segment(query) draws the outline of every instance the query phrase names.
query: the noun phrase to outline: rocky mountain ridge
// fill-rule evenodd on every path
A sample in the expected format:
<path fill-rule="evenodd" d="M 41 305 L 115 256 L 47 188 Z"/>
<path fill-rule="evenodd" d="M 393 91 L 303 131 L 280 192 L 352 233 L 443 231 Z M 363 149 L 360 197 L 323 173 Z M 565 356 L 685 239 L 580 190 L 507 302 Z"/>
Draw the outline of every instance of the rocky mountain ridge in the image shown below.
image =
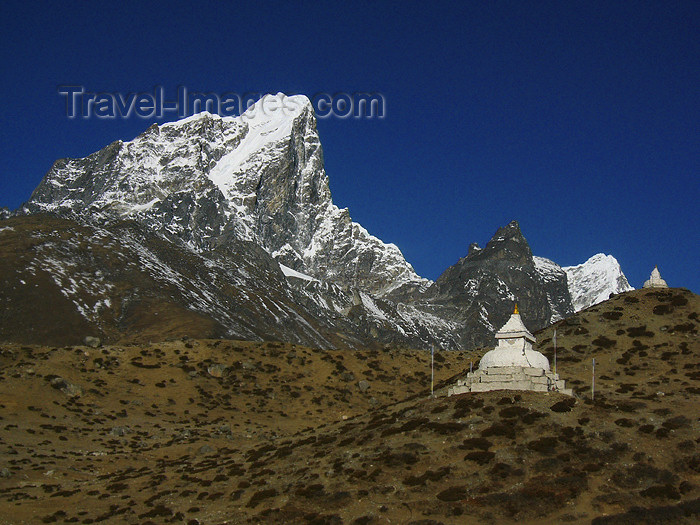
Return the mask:
<path fill-rule="evenodd" d="M 108 341 L 146 342 L 185 337 L 222 337 L 236 339 L 290 341 L 319 348 L 366 347 L 396 341 L 416 348 L 432 343 L 454 348 L 456 327 L 445 320 L 424 315 L 408 305 L 399 312 L 395 305 L 373 298 L 364 292 L 349 292 L 331 283 L 301 278 L 304 274 L 286 275 L 275 260 L 255 243 L 231 239 L 225 247 L 199 252 L 168 241 L 137 222 L 129 221 L 97 227 L 47 215 L 31 215 L 0 222 L 0 340 L 28 343 L 79 344 L 87 334 Z"/>
<path fill-rule="evenodd" d="M 154 235 L 169 243 L 169 250 L 182 251 L 185 259 L 195 257 L 212 272 L 204 302 L 176 294 L 181 307 L 211 320 L 212 336 L 275 338 L 328 347 L 394 343 L 417 347 L 465 348 L 491 344 L 494 331 L 507 317 L 517 299 L 533 331 L 573 313 L 572 290 L 577 291 L 577 306 L 608 291 L 608 284 L 587 294 L 592 286 L 587 268 L 569 275 L 554 262 L 533 255 L 516 221 L 500 229 L 483 250 L 472 244 L 468 254 L 433 283 L 418 276 L 395 245 L 384 243 L 351 219 L 347 209 L 339 209 L 332 201 L 313 110 L 306 96 L 265 96 L 239 118 L 225 118 L 205 113 L 160 126 L 154 125 L 130 142 L 118 141 L 85 158 L 57 160 L 25 205 L 15 215 L 49 214 L 114 234 L 118 244 L 123 221 L 134 221 L 146 236 Z M 213 285 L 245 295 L 249 285 L 262 305 L 266 288 L 272 297 L 285 296 L 285 304 L 294 311 L 273 317 L 244 301 L 223 298 Z M 180 274 L 145 265 L 150 282 L 159 282 L 163 275 L 178 275 L 177 289 L 185 289 L 192 269 Z M 247 333 L 234 318 L 243 314 L 250 329 L 259 320 L 260 327 Z M 302 322 L 297 335 L 295 318 L 314 325 L 310 331 Z M 218 259 L 224 253 L 230 268 L 220 267 Z M 252 267 L 259 263 L 266 270 L 263 277 Z M 60 291 L 64 296 L 71 293 L 70 283 Z M 244 262 L 237 252 L 251 258 Z"/>

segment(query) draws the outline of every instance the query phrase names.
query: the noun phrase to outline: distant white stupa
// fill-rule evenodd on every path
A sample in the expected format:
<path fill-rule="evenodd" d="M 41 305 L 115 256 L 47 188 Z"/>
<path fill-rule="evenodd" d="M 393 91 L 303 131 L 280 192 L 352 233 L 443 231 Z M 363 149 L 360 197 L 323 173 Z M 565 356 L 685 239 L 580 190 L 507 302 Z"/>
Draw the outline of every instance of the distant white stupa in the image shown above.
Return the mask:
<path fill-rule="evenodd" d="M 651 273 L 650 279 L 644 282 L 643 288 L 669 288 L 665 280 L 661 278 L 660 273 L 656 265 L 654 269 Z"/>
<path fill-rule="evenodd" d="M 548 359 L 541 353 L 533 349 L 532 345 L 536 340 L 523 323 L 516 304 L 514 312 L 506 323 L 495 335 L 498 345 L 483 356 L 476 371 L 468 373 L 465 379 L 458 380 L 456 384 L 448 389 L 448 396 L 469 392 L 480 392 L 498 390 L 558 391 L 572 396 L 572 389 L 565 389 L 565 381 L 559 379 L 558 375 L 551 372 Z"/>

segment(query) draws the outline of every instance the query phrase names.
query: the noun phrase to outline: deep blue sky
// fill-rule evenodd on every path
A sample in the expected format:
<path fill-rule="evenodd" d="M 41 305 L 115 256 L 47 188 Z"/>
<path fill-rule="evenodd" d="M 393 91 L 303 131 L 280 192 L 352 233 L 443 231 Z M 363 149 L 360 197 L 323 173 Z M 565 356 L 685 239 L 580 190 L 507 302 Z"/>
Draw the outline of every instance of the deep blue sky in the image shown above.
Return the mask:
<path fill-rule="evenodd" d="M 57 85 L 82 84 L 88 91 L 149 92 L 158 84 L 173 94 L 179 84 L 197 91 L 299 93 L 375 91 L 386 96 L 387 114 L 384 120 L 325 119 L 318 123 L 334 200 L 374 235 L 398 245 L 419 274 L 433 279 L 467 252 L 469 242 L 485 243 L 497 228 L 516 218 L 535 253 L 565 265 L 579 264 L 598 251 L 615 255 L 633 286 L 640 287 L 656 263 L 669 284 L 700 292 L 700 208 L 700 3 L 692 1 L 577 2 L 250 2 L 44 2 L 40 3 L 5 1 L 0 9 L 0 55 L 3 73 L 0 172 L 0 206 L 17 207 L 26 200 L 56 158 L 84 156 L 117 139 L 130 140 L 152 123 L 138 118 L 122 120 L 67 120 Z"/>

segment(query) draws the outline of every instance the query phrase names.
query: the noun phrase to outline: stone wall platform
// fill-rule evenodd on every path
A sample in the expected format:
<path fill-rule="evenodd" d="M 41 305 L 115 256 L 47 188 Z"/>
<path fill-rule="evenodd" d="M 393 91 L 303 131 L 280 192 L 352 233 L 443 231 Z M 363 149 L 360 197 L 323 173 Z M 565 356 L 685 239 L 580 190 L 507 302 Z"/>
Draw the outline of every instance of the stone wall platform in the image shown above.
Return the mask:
<path fill-rule="evenodd" d="M 493 367 L 468 373 L 465 379 L 458 380 L 456 384 L 448 389 L 448 396 L 469 392 L 481 392 L 497 390 L 520 390 L 546 392 L 558 392 L 568 395 L 573 395 L 572 389 L 567 389 L 564 380 L 559 379 L 559 375 L 541 368 L 525 367 L 514 367 Z"/>

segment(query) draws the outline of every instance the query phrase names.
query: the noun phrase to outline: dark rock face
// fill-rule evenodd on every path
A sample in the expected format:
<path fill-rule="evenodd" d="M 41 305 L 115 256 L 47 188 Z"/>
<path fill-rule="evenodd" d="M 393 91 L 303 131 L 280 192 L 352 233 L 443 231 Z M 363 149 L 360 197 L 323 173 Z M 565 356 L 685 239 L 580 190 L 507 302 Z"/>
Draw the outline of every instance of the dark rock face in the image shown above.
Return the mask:
<path fill-rule="evenodd" d="M 12 212 L 7 208 L 4 207 L 0 208 L 0 220 L 3 220 L 8 218 L 12 216 Z"/>
<path fill-rule="evenodd" d="M 466 327 L 461 333 L 462 347 L 489 346 L 493 343 L 493 335 L 507 320 L 517 301 L 525 323 L 532 330 L 538 330 L 561 318 L 573 313 L 567 285 L 566 273 L 549 260 L 534 257 L 528 244 L 521 232 L 517 222 L 513 221 L 508 225 L 499 229 L 483 250 L 472 244 L 467 256 L 444 272 L 425 294 L 430 303 L 444 308 L 446 317 Z"/>
<path fill-rule="evenodd" d="M 412 308 L 374 298 L 365 292 L 345 290 L 335 284 L 285 276 L 277 262 L 257 244 L 232 237 L 206 251 L 198 252 L 166 239 L 134 221 L 97 227 L 47 215 L 12 217 L 0 231 L 0 271 L 0 340 L 32 344 L 78 345 L 85 343 L 84 334 L 94 334 L 107 343 L 122 340 L 153 341 L 186 336 L 203 338 L 216 337 L 249 340 L 280 340 L 321 348 L 348 347 L 375 347 L 389 342 L 419 348 L 433 343 L 454 348 L 457 340 L 450 335 L 455 327 L 440 319 L 419 321 L 423 314 Z"/>

